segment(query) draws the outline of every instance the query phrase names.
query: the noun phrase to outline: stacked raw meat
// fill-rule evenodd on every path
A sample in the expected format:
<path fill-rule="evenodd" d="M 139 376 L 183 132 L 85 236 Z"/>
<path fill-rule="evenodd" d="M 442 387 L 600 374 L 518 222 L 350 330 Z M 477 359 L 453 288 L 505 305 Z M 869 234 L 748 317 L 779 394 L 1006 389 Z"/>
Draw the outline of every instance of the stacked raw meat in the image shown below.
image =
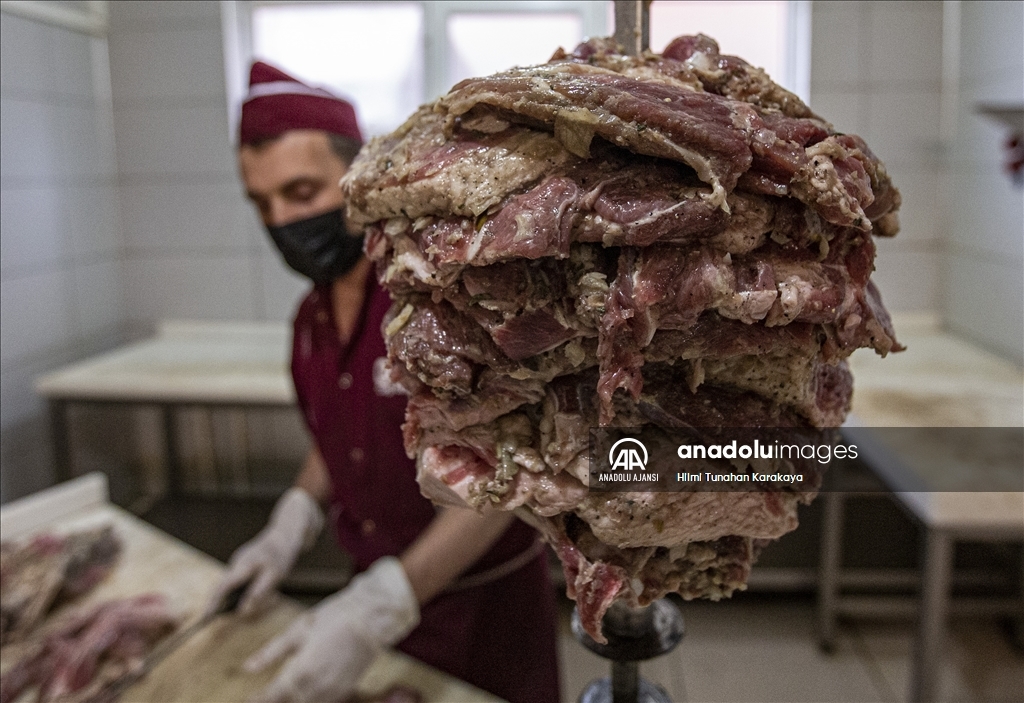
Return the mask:
<path fill-rule="evenodd" d="M 421 490 L 436 502 L 516 511 L 542 531 L 560 556 L 585 628 L 600 641 L 600 617 L 616 597 L 641 605 L 672 591 L 691 597 L 723 598 L 743 586 L 760 545 L 796 527 L 796 505 L 813 494 L 766 487 L 764 492 L 588 493 L 588 431 L 596 426 L 729 427 L 828 427 L 842 422 L 853 390 L 844 358 L 861 346 L 883 354 L 899 349 L 871 275 L 875 250 L 871 235 L 894 236 L 900 195 L 861 138 L 837 133 L 796 98 L 739 58 L 721 55 L 711 38 L 679 37 L 660 55 L 623 57 L 609 40 L 592 40 L 541 65 L 462 82 L 433 105 L 424 106 L 393 134 L 370 142 L 344 181 L 352 223 L 367 231 L 367 251 L 396 302 L 384 328 L 393 378 L 411 394 L 404 431 L 407 450 L 417 457 Z"/>

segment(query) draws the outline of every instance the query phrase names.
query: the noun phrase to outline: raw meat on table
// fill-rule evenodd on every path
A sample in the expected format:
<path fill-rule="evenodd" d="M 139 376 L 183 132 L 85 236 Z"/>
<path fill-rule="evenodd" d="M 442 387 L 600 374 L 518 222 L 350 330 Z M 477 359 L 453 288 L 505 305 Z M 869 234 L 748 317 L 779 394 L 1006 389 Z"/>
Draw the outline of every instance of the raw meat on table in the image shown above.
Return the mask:
<path fill-rule="evenodd" d="M 74 613 L 32 647 L 29 652 L 0 678 L 0 703 L 11 703 L 29 688 L 39 688 L 34 700 L 40 703 L 59 700 L 63 703 L 97 703 L 108 701 L 106 687 L 123 676 L 138 670 L 155 643 L 179 626 L 178 620 L 168 609 L 165 598 L 158 594 L 147 594 L 121 600 L 106 602 L 82 612 Z"/>
<path fill-rule="evenodd" d="M 89 591 L 113 569 L 123 547 L 110 526 L 67 535 L 41 534 L 19 542 L 0 542 L 0 644 L 16 641 L 29 633 L 44 619 L 55 603 L 73 598 Z"/>

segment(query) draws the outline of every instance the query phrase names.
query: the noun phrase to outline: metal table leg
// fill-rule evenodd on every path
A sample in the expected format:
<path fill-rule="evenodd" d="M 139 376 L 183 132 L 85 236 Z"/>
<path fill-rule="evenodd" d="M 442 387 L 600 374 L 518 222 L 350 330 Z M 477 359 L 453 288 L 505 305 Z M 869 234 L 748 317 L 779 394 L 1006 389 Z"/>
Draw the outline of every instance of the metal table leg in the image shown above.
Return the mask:
<path fill-rule="evenodd" d="M 168 494 L 173 497 L 181 495 L 181 487 L 180 465 L 177 440 L 176 406 L 169 404 L 161 405 L 165 445 L 165 469 Z"/>
<path fill-rule="evenodd" d="M 1021 595 L 1021 606 L 1020 614 L 1017 616 L 1012 624 L 1013 630 L 1013 644 L 1020 652 L 1024 652 L 1024 560 L 1022 560 L 1021 580 L 1020 584 L 1021 588 L 1020 597 Z"/>
<path fill-rule="evenodd" d="M 938 699 L 940 670 L 949 600 L 950 579 L 952 569 L 953 543 L 949 535 L 940 530 L 925 527 L 926 531 L 922 572 L 921 604 L 918 635 L 916 640 L 911 678 L 910 700 L 916 703 L 929 703 Z"/>
<path fill-rule="evenodd" d="M 835 648 L 836 610 L 839 593 L 839 573 L 841 566 L 843 526 L 845 494 L 834 490 L 825 493 L 819 569 L 817 601 L 817 612 L 819 645 L 825 652 L 832 653 Z"/>
<path fill-rule="evenodd" d="M 68 402 L 61 399 L 50 399 L 48 405 L 54 455 L 55 478 L 58 483 L 74 478 L 73 458 L 71 452 L 70 430 L 68 418 Z"/>

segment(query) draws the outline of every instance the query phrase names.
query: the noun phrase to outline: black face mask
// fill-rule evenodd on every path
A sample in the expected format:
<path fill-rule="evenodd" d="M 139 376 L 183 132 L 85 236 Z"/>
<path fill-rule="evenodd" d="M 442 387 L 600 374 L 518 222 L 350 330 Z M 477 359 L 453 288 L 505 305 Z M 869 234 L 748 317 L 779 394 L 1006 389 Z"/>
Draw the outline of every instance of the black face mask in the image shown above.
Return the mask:
<path fill-rule="evenodd" d="M 287 265 L 297 272 L 311 279 L 318 284 L 326 284 L 346 273 L 357 263 L 362 253 L 363 237 L 350 236 L 345 225 L 343 210 L 338 209 L 317 216 L 276 227 L 267 227 L 268 232 L 282 254 Z"/>

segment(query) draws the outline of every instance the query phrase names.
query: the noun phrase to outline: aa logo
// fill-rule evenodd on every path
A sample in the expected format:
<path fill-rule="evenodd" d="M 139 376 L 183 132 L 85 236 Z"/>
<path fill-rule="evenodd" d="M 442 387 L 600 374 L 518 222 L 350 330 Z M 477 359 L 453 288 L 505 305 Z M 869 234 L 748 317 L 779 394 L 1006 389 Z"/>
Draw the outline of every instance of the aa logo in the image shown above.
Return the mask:
<path fill-rule="evenodd" d="M 648 460 L 648 453 L 644 444 L 635 438 L 621 438 L 613 444 L 608 455 L 612 471 L 619 470 L 631 471 L 635 470 L 644 471 Z"/>

